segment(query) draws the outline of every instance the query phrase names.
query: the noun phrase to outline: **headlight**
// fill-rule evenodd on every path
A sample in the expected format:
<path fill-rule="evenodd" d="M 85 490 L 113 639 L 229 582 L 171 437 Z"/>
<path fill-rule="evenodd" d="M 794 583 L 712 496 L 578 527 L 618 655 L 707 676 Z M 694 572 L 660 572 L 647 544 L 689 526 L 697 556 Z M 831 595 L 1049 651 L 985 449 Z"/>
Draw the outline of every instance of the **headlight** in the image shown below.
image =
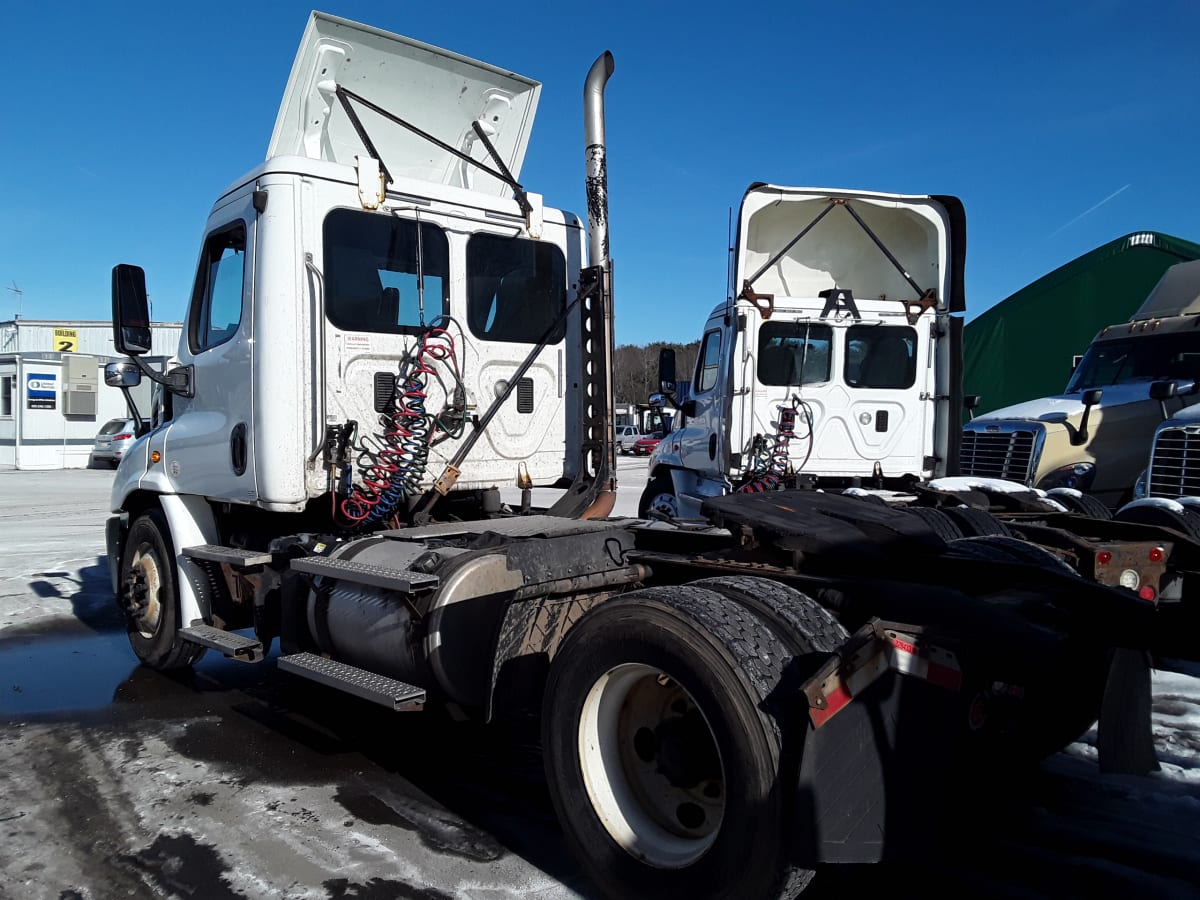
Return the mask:
<path fill-rule="evenodd" d="M 1139 475 L 1133 487 L 1132 499 L 1145 499 L 1148 494 L 1148 469 L 1144 469 Z"/>
<path fill-rule="evenodd" d="M 1049 473 L 1038 482 L 1037 487 L 1043 490 L 1064 487 L 1084 491 L 1089 490 L 1094 480 L 1095 474 L 1095 464 L 1088 462 L 1082 462 L 1064 466 Z"/>

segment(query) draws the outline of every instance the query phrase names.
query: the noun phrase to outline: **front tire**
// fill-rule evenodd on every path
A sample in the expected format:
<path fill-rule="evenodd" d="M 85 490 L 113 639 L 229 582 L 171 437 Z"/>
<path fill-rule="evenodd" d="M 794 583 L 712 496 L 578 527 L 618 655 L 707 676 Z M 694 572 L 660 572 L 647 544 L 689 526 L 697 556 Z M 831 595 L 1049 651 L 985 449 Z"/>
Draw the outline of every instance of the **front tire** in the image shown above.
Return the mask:
<path fill-rule="evenodd" d="M 669 475 L 659 473 L 652 478 L 645 489 L 639 502 L 639 518 L 650 518 L 653 512 L 667 518 L 674 519 L 679 517 L 679 506 L 678 499 L 675 493 L 673 481 Z"/>
<path fill-rule="evenodd" d="M 180 609 L 176 578 L 175 554 L 165 517 L 159 509 L 150 509 L 137 517 L 130 529 L 122 558 L 118 599 L 125 615 L 130 645 L 142 663 L 157 670 L 171 670 L 192 665 L 203 656 L 204 648 L 180 638 Z"/>
<path fill-rule="evenodd" d="M 695 896 L 729 898 L 777 897 L 783 889 L 794 895 L 813 875 L 788 864 L 785 819 L 788 788 L 781 777 L 784 737 L 791 725 L 787 711 L 774 706 L 773 696 L 791 657 L 769 628 L 753 614 L 708 590 L 685 586 L 646 589 L 600 605 L 571 630 L 551 665 L 543 710 L 543 743 L 550 794 L 568 839 L 601 890 L 612 897 Z"/>

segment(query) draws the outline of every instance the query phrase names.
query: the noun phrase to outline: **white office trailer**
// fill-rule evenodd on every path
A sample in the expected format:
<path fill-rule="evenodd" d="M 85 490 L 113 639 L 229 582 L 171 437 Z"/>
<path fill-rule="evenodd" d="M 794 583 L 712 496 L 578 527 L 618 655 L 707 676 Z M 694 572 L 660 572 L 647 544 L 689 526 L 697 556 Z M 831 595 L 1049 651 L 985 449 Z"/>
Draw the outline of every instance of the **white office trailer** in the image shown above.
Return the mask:
<path fill-rule="evenodd" d="M 94 439 L 104 422 L 130 414 L 121 392 L 104 384 L 103 367 L 117 357 L 112 345 L 112 325 L 108 322 L 71 322 L 17 319 L 0 323 L 0 467 L 26 469 L 86 468 Z M 164 360 L 177 346 L 181 328 L 179 323 L 152 323 L 153 353 Z M 135 397 L 143 417 L 150 414 L 149 382 Z"/>

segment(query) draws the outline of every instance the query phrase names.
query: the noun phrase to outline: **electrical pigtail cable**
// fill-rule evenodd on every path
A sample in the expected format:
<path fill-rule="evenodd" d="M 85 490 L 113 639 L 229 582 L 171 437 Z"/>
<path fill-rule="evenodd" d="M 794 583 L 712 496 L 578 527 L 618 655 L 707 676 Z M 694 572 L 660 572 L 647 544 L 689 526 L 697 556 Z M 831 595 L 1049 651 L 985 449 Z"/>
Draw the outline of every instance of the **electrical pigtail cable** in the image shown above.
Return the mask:
<path fill-rule="evenodd" d="M 809 447 L 803 464 L 807 462 L 812 450 L 812 412 L 807 403 L 794 394 L 789 405 L 779 406 L 775 436 L 757 436 L 755 440 L 747 480 L 737 489 L 736 493 L 759 493 L 778 489 L 789 472 L 789 445 L 796 436 L 795 426 L 798 415 L 803 415 L 807 422 Z"/>
<path fill-rule="evenodd" d="M 339 506 L 341 514 L 352 526 L 365 527 L 394 518 L 406 499 L 420 491 L 420 484 L 427 470 L 430 448 L 438 440 L 437 431 L 447 432 L 445 422 L 426 408 L 430 378 L 445 384 L 439 369 L 444 367 L 453 377 L 452 409 L 457 409 L 460 396 L 465 398 L 454 338 L 445 328 L 433 326 L 424 330 L 414 353 L 407 354 L 400 362 L 400 372 L 388 411 L 379 416 L 380 434 L 362 436 L 358 445 L 357 467 L 362 474 L 360 483 L 352 485 Z M 448 437 L 462 432 L 461 422 L 457 429 L 449 428 Z M 457 416 L 463 420 L 465 409 Z"/>

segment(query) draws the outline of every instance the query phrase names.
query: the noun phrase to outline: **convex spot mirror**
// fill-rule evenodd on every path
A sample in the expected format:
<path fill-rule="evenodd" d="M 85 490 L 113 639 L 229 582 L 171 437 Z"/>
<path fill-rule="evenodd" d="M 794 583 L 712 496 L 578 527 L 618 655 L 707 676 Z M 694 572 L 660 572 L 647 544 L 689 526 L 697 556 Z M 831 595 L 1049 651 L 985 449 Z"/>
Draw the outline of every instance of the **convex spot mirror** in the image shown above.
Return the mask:
<path fill-rule="evenodd" d="M 115 362 L 105 365 L 105 383 L 109 386 L 119 388 L 132 388 L 137 386 L 141 383 L 142 375 L 136 364 L 129 362 Z"/>
<path fill-rule="evenodd" d="M 112 273 L 112 294 L 114 337 L 114 345 L 117 352 L 126 355 L 135 356 L 149 353 L 151 349 L 151 333 L 144 270 L 136 266 L 121 264 L 114 267 Z"/>

